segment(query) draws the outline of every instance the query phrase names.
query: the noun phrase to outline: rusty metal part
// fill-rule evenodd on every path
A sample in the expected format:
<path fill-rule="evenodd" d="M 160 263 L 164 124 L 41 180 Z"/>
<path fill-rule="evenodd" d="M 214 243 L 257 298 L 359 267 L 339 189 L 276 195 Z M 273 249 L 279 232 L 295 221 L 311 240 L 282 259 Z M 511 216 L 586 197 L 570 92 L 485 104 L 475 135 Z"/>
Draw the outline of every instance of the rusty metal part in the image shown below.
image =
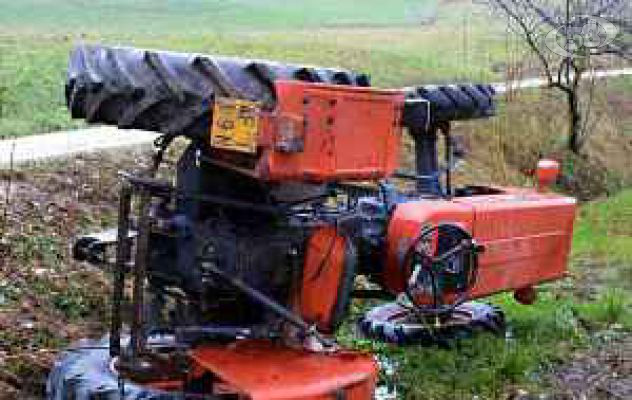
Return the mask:
<path fill-rule="evenodd" d="M 335 347 L 335 343 L 330 339 L 323 336 L 313 325 L 309 325 L 301 316 L 293 312 L 264 294 L 248 285 L 240 279 L 226 274 L 225 272 L 215 267 L 211 262 L 205 265 L 206 270 L 248 296 L 279 316 L 280 317 L 300 330 L 303 335 L 307 338 L 311 337 L 314 338 L 326 348 L 331 348 Z"/>
<path fill-rule="evenodd" d="M 121 352 L 120 336 L 122 324 L 122 302 L 124 294 L 125 275 L 129 253 L 129 245 L 128 234 L 130 227 L 130 220 L 132 189 L 128 184 L 123 183 L 120 193 L 118 223 L 118 235 L 116 261 L 113 276 L 112 311 L 110 334 L 110 355 L 113 357 L 119 356 Z"/>
<path fill-rule="evenodd" d="M 538 295 L 537 291 L 532 285 L 527 287 L 521 288 L 514 291 L 514 299 L 519 303 L 525 305 L 530 305 L 534 304 L 537 299 Z"/>
<path fill-rule="evenodd" d="M 142 354 L 145 342 L 144 321 L 144 316 L 145 306 L 144 297 L 148 250 L 151 221 L 149 216 L 151 197 L 150 192 L 144 188 L 140 188 L 139 217 L 138 237 L 136 243 L 136 253 L 133 274 L 133 317 L 131 325 L 131 354 L 132 360 Z"/>

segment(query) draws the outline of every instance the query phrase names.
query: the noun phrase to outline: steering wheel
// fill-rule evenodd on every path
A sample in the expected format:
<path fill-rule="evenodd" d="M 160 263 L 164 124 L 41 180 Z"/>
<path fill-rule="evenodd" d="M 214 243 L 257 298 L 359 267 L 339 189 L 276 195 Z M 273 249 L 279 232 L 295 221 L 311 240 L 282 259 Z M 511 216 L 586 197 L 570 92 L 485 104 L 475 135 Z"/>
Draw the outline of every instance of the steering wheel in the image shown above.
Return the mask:
<path fill-rule="evenodd" d="M 433 314 L 444 314 L 453 311 L 455 307 L 467 300 L 469 291 L 476 282 L 478 262 L 478 253 L 482 250 L 467 231 L 455 224 L 440 224 L 424 227 L 410 247 L 405 258 L 405 262 L 410 275 L 407 283 L 406 294 L 410 302 L 421 312 Z"/>

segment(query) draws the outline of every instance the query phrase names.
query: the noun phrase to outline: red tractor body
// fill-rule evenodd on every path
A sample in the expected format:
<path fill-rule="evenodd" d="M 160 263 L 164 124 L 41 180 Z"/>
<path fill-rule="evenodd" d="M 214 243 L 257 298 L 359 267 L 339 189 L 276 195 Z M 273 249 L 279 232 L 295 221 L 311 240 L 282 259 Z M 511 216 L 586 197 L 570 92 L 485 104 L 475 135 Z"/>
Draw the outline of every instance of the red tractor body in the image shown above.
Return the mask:
<path fill-rule="evenodd" d="M 271 344 L 268 340 L 251 342 L 245 341 L 233 347 L 219 346 L 203 347 L 194 351 L 192 358 L 195 366 L 193 373 L 202 374 L 210 372 L 220 379 L 227 393 L 237 393 L 244 398 L 256 400 L 328 400 L 340 398 L 351 400 L 364 400 L 372 398 L 377 380 L 377 364 L 372 356 L 356 352 L 348 352 L 342 351 L 331 354 L 318 354 Z"/>
<path fill-rule="evenodd" d="M 567 271 L 567 264 L 571 243 L 576 204 L 574 199 L 548 192 L 540 192 L 530 189 L 501 188 L 485 189 L 490 193 L 458 197 L 448 200 L 422 200 L 405 203 L 398 206 L 389 225 L 387 239 L 387 259 L 384 280 L 391 291 L 398 293 L 405 290 L 410 272 L 402 269 L 406 252 L 413 240 L 426 224 L 456 223 L 471 235 L 482 248 L 479 260 L 477 283 L 468 290 L 468 298 L 479 298 L 503 291 L 519 290 L 564 277 Z"/>
<path fill-rule="evenodd" d="M 398 167 L 402 129 L 401 122 L 405 98 L 401 91 L 360 88 L 279 80 L 276 84 L 277 103 L 273 110 L 263 111 L 254 102 L 246 116 L 260 121 L 252 124 L 252 148 L 250 173 L 262 180 L 281 182 L 322 182 L 346 180 L 356 181 L 381 179 L 392 175 Z M 479 298 L 503 291 L 523 289 L 564 276 L 570 247 L 576 201 L 567 197 L 533 189 L 499 188 L 470 188 L 469 192 L 448 198 L 406 201 L 397 205 L 388 225 L 386 259 L 382 279 L 393 293 L 404 292 L 411 272 L 402 267 L 411 244 L 426 225 L 447 223 L 456 224 L 472 235 L 483 250 L 480 256 L 477 284 L 468 291 L 468 298 Z M 321 276 L 321 286 L 303 286 L 303 312 L 313 316 L 316 302 L 323 308 L 332 307 L 335 299 L 322 297 L 322 291 L 337 289 L 341 266 L 345 262 L 341 259 L 329 269 L 328 282 Z M 234 168 L 241 168 L 229 143 L 237 140 L 224 134 L 225 145 L 215 150 L 217 159 L 226 158 L 226 163 Z M 305 267 L 308 272 L 312 259 L 326 253 L 328 244 L 324 243 L 316 252 L 307 252 Z M 220 108 L 216 108 L 216 123 L 212 135 L 216 135 L 221 119 Z M 337 248 L 331 251 L 334 258 L 343 250 Z M 236 105 L 224 104 L 231 112 Z M 239 122 L 240 116 L 228 115 Z"/>
<path fill-rule="evenodd" d="M 106 351 L 97 346 L 69 354 L 57 364 L 49 380 L 49 399 L 86 398 L 122 393 L 127 400 L 186 398 L 279 400 L 371 399 L 379 370 L 373 355 L 339 350 L 333 335 L 347 314 L 351 298 L 361 294 L 398 300 L 368 311 L 357 326 L 367 336 L 400 344 L 424 343 L 456 329 L 477 326 L 498 333 L 504 329 L 504 315 L 491 305 L 470 301 L 504 291 L 516 291 L 521 302 L 533 301 L 533 286 L 565 276 L 576 206 L 573 199 L 547 191 L 558 173 L 555 161 L 540 164 L 538 188 L 453 187 L 451 176 L 456 155 L 449 122 L 494 115 L 493 89 L 485 85 L 449 85 L 390 90 L 368 88 L 368 77 L 351 72 L 218 57 L 82 45 L 72 54 L 66 94 L 73 116 L 124 127 L 155 130 L 165 134 L 158 140 L 153 166 L 144 176 L 123 175 L 117 234 L 85 236 L 74 247 L 75 259 L 110 267 L 113 273 L 112 320 Z M 190 139 L 189 147 L 179 156 L 174 177 L 158 179 L 163 154 L 177 135 Z M 416 171 L 397 171 L 403 134 L 409 134 L 415 146 Z M 127 342 L 123 322 L 126 280 L 132 280 L 130 335 Z M 445 138 L 445 165 L 439 165 L 438 138 Z M 354 279 L 362 274 L 373 289 L 358 288 Z M 109 262 L 107 245 L 116 245 L 116 260 Z M 414 183 L 412 191 L 394 182 L 401 179 Z M 137 204 L 138 218 L 132 218 L 133 204 Z"/>
<path fill-rule="evenodd" d="M 400 91 L 335 85 L 315 84 L 293 81 L 277 81 L 274 86 L 277 99 L 275 107 L 267 110 L 264 104 L 239 100 L 226 99 L 216 102 L 214 125 L 210 132 L 214 158 L 231 166 L 265 181 L 286 182 L 324 182 L 346 180 L 375 180 L 390 176 L 398 167 L 400 152 L 401 130 L 400 119 L 404 104 L 404 94 Z"/>

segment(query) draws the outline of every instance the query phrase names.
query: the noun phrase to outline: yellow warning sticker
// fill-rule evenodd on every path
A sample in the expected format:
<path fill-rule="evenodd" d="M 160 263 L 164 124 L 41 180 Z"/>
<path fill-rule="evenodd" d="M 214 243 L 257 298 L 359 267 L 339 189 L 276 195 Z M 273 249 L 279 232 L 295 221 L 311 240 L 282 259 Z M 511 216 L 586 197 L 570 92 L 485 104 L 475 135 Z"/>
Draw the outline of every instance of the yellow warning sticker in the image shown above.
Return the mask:
<path fill-rule="evenodd" d="M 211 146 L 215 148 L 226 150 L 249 153 L 255 153 L 256 149 L 259 124 L 259 104 L 255 102 L 240 99 L 224 98 L 216 98 L 213 113 L 213 121 L 211 131 Z"/>

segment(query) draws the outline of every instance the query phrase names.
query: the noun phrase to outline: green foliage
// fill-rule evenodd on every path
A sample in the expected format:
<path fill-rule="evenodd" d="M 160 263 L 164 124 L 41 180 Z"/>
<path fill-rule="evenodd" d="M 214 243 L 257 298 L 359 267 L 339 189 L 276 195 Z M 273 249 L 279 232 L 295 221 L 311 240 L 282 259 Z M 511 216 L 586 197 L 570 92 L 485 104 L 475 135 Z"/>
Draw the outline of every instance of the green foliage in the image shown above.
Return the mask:
<path fill-rule="evenodd" d="M 595 328 L 601 328 L 606 329 L 614 325 L 621 325 L 623 328 L 632 330 L 632 299 L 629 294 L 620 289 L 615 289 L 611 288 L 602 293 L 597 302 L 576 305 L 575 308 L 579 316 L 588 323 L 593 324 Z"/>
<path fill-rule="evenodd" d="M 102 312 L 105 308 L 105 304 L 104 299 L 94 297 L 90 292 L 89 288 L 81 287 L 79 282 L 77 282 L 64 289 L 64 290 L 52 293 L 51 302 L 56 309 L 62 312 L 65 316 L 71 320 L 76 320 L 87 317 L 99 310 Z"/>
<path fill-rule="evenodd" d="M 615 79 L 610 80 L 608 84 L 611 88 L 618 89 L 625 92 L 626 91 L 628 92 L 632 91 L 632 76 L 628 75 L 618 77 Z"/>
<path fill-rule="evenodd" d="M 7 91 L 6 87 L 0 85 L 0 118 L 2 118 L 3 112 L 3 105 L 5 101 L 6 91 Z"/>
<path fill-rule="evenodd" d="M 0 25 L 15 29 L 27 30 L 32 27 L 21 25 L 25 18 L 34 26 L 53 32 L 96 30 L 100 32 L 128 32 L 136 34 L 151 35 L 166 33 L 172 34 L 195 35 L 204 32 L 231 29 L 255 29 L 259 30 L 282 29 L 301 29 L 325 26 L 367 25 L 374 26 L 416 24 L 433 17 L 437 7 L 437 0 L 392 0 L 388 2 L 377 0 L 365 0 L 360 3 L 348 0 L 303 0 L 295 2 L 280 0 L 169 0 L 160 2 L 149 0 L 102 0 L 88 1 L 24 0 L 20 1 L 2 0 L 0 6 L 3 11 L 0 17 Z"/>
<path fill-rule="evenodd" d="M 530 390 L 542 390 L 547 384 L 548 373 L 572 351 L 590 346 L 592 334 L 617 325 L 632 330 L 632 317 L 628 293 L 621 291 L 605 291 L 596 301 L 580 302 L 571 294 L 563 294 L 554 285 L 541 290 L 538 302 L 530 307 L 517 304 L 509 294 L 499 295 L 491 300 L 505 310 L 508 322 L 508 330 L 505 337 L 498 337 L 485 334 L 455 342 L 450 349 L 417 346 L 399 347 L 375 342 L 357 337 L 352 325 L 347 325 L 341 330 L 339 340 L 347 346 L 377 354 L 381 358 L 397 365 L 397 375 L 393 378 L 382 376 L 382 380 L 394 379 L 402 397 L 408 399 L 459 399 L 463 398 L 496 399 L 505 398 L 507 387 L 518 387 Z M 358 302 L 353 306 L 354 321 L 367 308 L 374 304 Z"/>
<path fill-rule="evenodd" d="M 573 251 L 575 260 L 579 261 L 587 259 L 623 268 L 632 266 L 632 190 L 627 189 L 607 199 L 586 204 L 580 209 L 578 221 L 576 225 L 574 234 Z"/>

